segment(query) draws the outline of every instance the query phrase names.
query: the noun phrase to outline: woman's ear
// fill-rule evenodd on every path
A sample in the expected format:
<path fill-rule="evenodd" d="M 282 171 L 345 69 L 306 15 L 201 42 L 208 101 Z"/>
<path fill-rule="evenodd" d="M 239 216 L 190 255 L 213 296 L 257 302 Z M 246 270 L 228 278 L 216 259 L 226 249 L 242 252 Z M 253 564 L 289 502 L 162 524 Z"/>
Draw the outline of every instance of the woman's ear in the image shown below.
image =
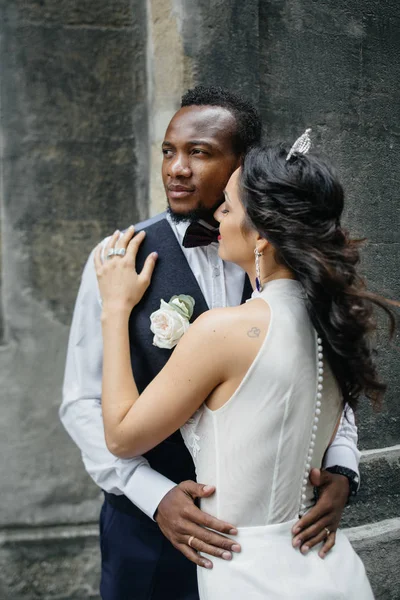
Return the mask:
<path fill-rule="evenodd" d="M 270 245 L 267 239 L 264 238 L 257 234 L 256 243 L 256 247 L 259 252 L 262 253 L 266 252 Z"/>

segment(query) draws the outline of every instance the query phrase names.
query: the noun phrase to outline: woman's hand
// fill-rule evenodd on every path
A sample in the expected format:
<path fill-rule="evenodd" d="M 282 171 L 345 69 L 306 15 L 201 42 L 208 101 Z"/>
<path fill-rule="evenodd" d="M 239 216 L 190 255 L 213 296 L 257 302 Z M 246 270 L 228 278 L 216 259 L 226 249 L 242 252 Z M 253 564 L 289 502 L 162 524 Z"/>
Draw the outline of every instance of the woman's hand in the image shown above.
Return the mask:
<path fill-rule="evenodd" d="M 101 243 L 96 247 L 94 258 L 95 268 L 103 304 L 103 311 L 113 310 L 130 312 L 140 301 L 149 286 L 157 257 L 157 253 L 153 252 L 147 258 L 140 274 L 137 273 L 135 267 L 137 252 L 145 236 L 144 230 L 134 236 L 134 227 L 130 226 L 122 236 L 118 230 L 112 235 L 104 249 L 104 263 L 102 259 L 103 248 Z"/>

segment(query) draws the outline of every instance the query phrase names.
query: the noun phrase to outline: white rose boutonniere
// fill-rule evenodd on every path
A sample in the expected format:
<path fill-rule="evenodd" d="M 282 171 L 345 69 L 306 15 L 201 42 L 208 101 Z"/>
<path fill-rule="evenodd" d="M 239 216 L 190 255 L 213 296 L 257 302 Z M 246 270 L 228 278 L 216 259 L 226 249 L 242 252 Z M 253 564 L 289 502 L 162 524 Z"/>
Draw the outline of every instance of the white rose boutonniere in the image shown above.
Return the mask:
<path fill-rule="evenodd" d="M 154 335 L 153 344 L 159 348 L 172 349 L 178 342 L 189 327 L 189 322 L 193 314 L 193 310 L 195 303 L 194 299 L 190 296 L 181 294 L 177 296 L 173 296 L 167 304 L 164 300 L 161 300 L 159 309 L 150 315 L 151 324 L 150 328 Z"/>

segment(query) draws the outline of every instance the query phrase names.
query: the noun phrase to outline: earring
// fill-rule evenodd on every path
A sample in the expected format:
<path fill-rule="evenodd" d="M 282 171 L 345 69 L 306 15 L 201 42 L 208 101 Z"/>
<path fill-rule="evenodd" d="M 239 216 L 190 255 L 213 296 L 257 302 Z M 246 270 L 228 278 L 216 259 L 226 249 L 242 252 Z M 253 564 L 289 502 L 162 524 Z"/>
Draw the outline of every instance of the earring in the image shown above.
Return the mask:
<path fill-rule="evenodd" d="M 255 257 L 256 278 L 255 280 L 256 286 L 257 291 L 260 292 L 262 291 L 261 277 L 260 268 L 260 263 L 259 259 L 263 254 L 261 251 L 260 253 L 256 247 L 254 251 Z"/>

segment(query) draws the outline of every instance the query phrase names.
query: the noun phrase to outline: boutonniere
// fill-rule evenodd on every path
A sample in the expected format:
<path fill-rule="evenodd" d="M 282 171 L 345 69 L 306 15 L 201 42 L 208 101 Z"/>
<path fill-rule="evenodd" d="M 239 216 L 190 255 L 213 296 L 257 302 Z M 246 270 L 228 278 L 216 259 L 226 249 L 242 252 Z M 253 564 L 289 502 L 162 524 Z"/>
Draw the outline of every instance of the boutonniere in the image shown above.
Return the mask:
<path fill-rule="evenodd" d="M 150 315 L 151 324 L 150 328 L 154 335 L 153 344 L 159 348 L 170 349 L 176 346 L 180 339 L 189 327 L 189 322 L 193 314 L 195 301 L 191 296 L 182 294 L 173 296 L 168 303 L 161 299 L 160 308 Z"/>

